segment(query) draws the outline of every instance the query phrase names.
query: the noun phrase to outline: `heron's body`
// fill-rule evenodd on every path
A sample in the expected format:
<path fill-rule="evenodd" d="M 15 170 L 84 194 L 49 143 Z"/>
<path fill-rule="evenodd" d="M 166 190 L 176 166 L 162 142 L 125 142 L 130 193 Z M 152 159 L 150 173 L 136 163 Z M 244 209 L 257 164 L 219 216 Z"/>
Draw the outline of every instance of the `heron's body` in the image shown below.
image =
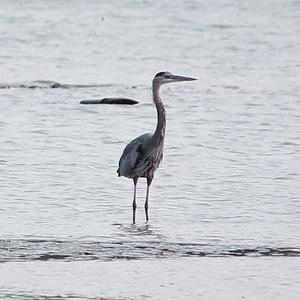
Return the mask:
<path fill-rule="evenodd" d="M 157 147 L 153 147 L 152 144 L 153 134 L 147 133 L 138 137 L 128 144 L 125 148 L 119 163 L 119 167 L 118 172 L 119 176 L 124 176 L 129 178 L 140 177 L 153 177 L 154 172 L 158 167 L 162 159 L 163 153 L 163 140 Z"/>
<path fill-rule="evenodd" d="M 156 106 L 157 112 L 157 124 L 155 132 L 153 134 L 149 133 L 144 134 L 131 141 L 125 148 L 119 162 L 119 168 L 117 171 L 119 176 L 124 176 L 133 179 L 134 183 L 133 217 L 133 223 L 135 223 L 136 199 L 136 185 L 139 177 L 143 177 L 147 178 L 147 192 L 145 205 L 146 219 L 148 222 L 148 210 L 149 190 L 155 171 L 159 166 L 163 156 L 163 151 L 166 123 L 166 115 L 164 106 L 159 94 L 160 86 L 165 83 L 180 81 L 185 81 L 196 80 L 193 78 L 174 75 L 168 72 L 160 72 L 154 77 L 152 86 L 153 90 L 153 100 Z"/>

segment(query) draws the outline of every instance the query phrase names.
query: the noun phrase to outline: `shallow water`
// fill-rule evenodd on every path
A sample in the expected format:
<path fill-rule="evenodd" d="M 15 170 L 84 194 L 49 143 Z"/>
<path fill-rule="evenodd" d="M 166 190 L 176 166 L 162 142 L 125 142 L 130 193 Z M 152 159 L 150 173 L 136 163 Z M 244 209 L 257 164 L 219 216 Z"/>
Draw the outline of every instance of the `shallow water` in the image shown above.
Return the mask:
<path fill-rule="evenodd" d="M 186 1 L 182 3 L 135 1 L 120 5 L 116 0 L 106 3 L 99 1 L 69 3 L 39 1 L 3 1 L 0 5 L 0 61 L 1 65 L 0 80 L 0 200 L 0 298 L 67 298 L 144 299 L 148 298 L 263 299 L 295 299 L 299 292 L 300 214 L 299 194 L 300 124 L 299 82 L 300 78 L 300 5 L 295 1 L 274 1 L 270 4 L 254 1 L 250 3 Z M 197 77 L 199 81 L 166 86 L 162 90 L 168 120 L 163 164 L 156 173 L 151 191 L 150 208 L 150 223 L 146 225 L 143 207 L 146 185 L 145 180 L 139 180 L 137 225 L 131 225 L 132 182 L 125 178 L 118 178 L 116 172 L 118 161 L 125 145 L 135 136 L 154 130 L 156 113 L 151 100 L 150 86 L 153 75 L 162 70 L 168 70 L 177 74 Z M 136 106 L 117 105 L 79 105 L 80 100 L 123 96 L 140 101 Z"/>

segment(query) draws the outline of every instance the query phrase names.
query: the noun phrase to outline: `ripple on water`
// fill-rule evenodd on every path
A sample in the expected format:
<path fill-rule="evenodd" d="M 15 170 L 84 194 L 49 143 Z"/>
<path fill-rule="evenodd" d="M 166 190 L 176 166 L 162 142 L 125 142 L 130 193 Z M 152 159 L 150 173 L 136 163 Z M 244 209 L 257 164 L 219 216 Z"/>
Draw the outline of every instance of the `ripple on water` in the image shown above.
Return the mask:
<path fill-rule="evenodd" d="M 31 239 L 33 240 L 17 239 L 2 239 L 0 242 L 0 262 L 25 261 L 37 260 L 44 261 L 53 260 L 66 261 L 91 260 L 110 261 L 123 259 L 130 260 L 175 257 L 228 257 L 253 256 L 257 257 L 266 256 L 300 256 L 300 249 L 295 247 L 274 247 L 262 246 L 249 248 L 245 247 L 207 244 L 193 243 L 176 243 L 172 242 L 151 240 L 147 241 L 101 241 L 97 242 L 93 241 L 86 241 L 72 240 L 74 241 Z"/>

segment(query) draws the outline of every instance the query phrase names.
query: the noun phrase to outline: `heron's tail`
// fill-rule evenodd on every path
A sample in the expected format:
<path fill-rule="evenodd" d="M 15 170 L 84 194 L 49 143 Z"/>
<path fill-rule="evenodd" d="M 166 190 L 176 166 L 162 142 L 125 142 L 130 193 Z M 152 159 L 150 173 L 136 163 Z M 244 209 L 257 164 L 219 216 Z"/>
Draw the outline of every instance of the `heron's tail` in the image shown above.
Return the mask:
<path fill-rule="evenodd" d="M 120 175 L 121 177 L 120 172 L 118 167 L 117 174 L 118 172 L 118 177 L 120 177 Z"/>

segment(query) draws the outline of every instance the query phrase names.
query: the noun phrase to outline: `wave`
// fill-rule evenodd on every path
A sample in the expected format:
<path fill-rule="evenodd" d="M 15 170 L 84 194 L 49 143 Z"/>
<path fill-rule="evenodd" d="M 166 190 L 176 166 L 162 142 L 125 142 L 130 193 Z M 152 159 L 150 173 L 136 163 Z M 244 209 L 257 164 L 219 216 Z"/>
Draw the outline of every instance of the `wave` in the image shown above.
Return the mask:
<path fill-rule="evenodd" d="M 83 88 L 104 87 L 110 87 L 114 85 L 110 84 L 68 84 L 60 83 L 55 81 L 47 80 L 38 80 L 36 81 L 30 81 L 18 83 L 0 83 L 0 89 L 22 88 L 34 89 L 37 88 L 37 89 L 60 88 L 66 89 L 71 88 Z"/>
<path fill-rule="evenodd" d="M 58 260 L 62 261 L 91 260 L 109 261 L 122 259 L 127 260 L 136 260 L 150 258 L 185 257 L 242 257 L 286 256 L 291 257 L 300 256 L 300 248 L 294 247 L 270 247 L 266 246 L 250 247 L 245 247 L 223 246 L 206 244 L 190 243 L 179 243 L 156 241 L 129 241 L 89 242 L 76 240 L 74 241 L 52 240 L 1 239 L 0 242 L 0 262 L 25 261 L 40 260 L 38 261 Z"/>

